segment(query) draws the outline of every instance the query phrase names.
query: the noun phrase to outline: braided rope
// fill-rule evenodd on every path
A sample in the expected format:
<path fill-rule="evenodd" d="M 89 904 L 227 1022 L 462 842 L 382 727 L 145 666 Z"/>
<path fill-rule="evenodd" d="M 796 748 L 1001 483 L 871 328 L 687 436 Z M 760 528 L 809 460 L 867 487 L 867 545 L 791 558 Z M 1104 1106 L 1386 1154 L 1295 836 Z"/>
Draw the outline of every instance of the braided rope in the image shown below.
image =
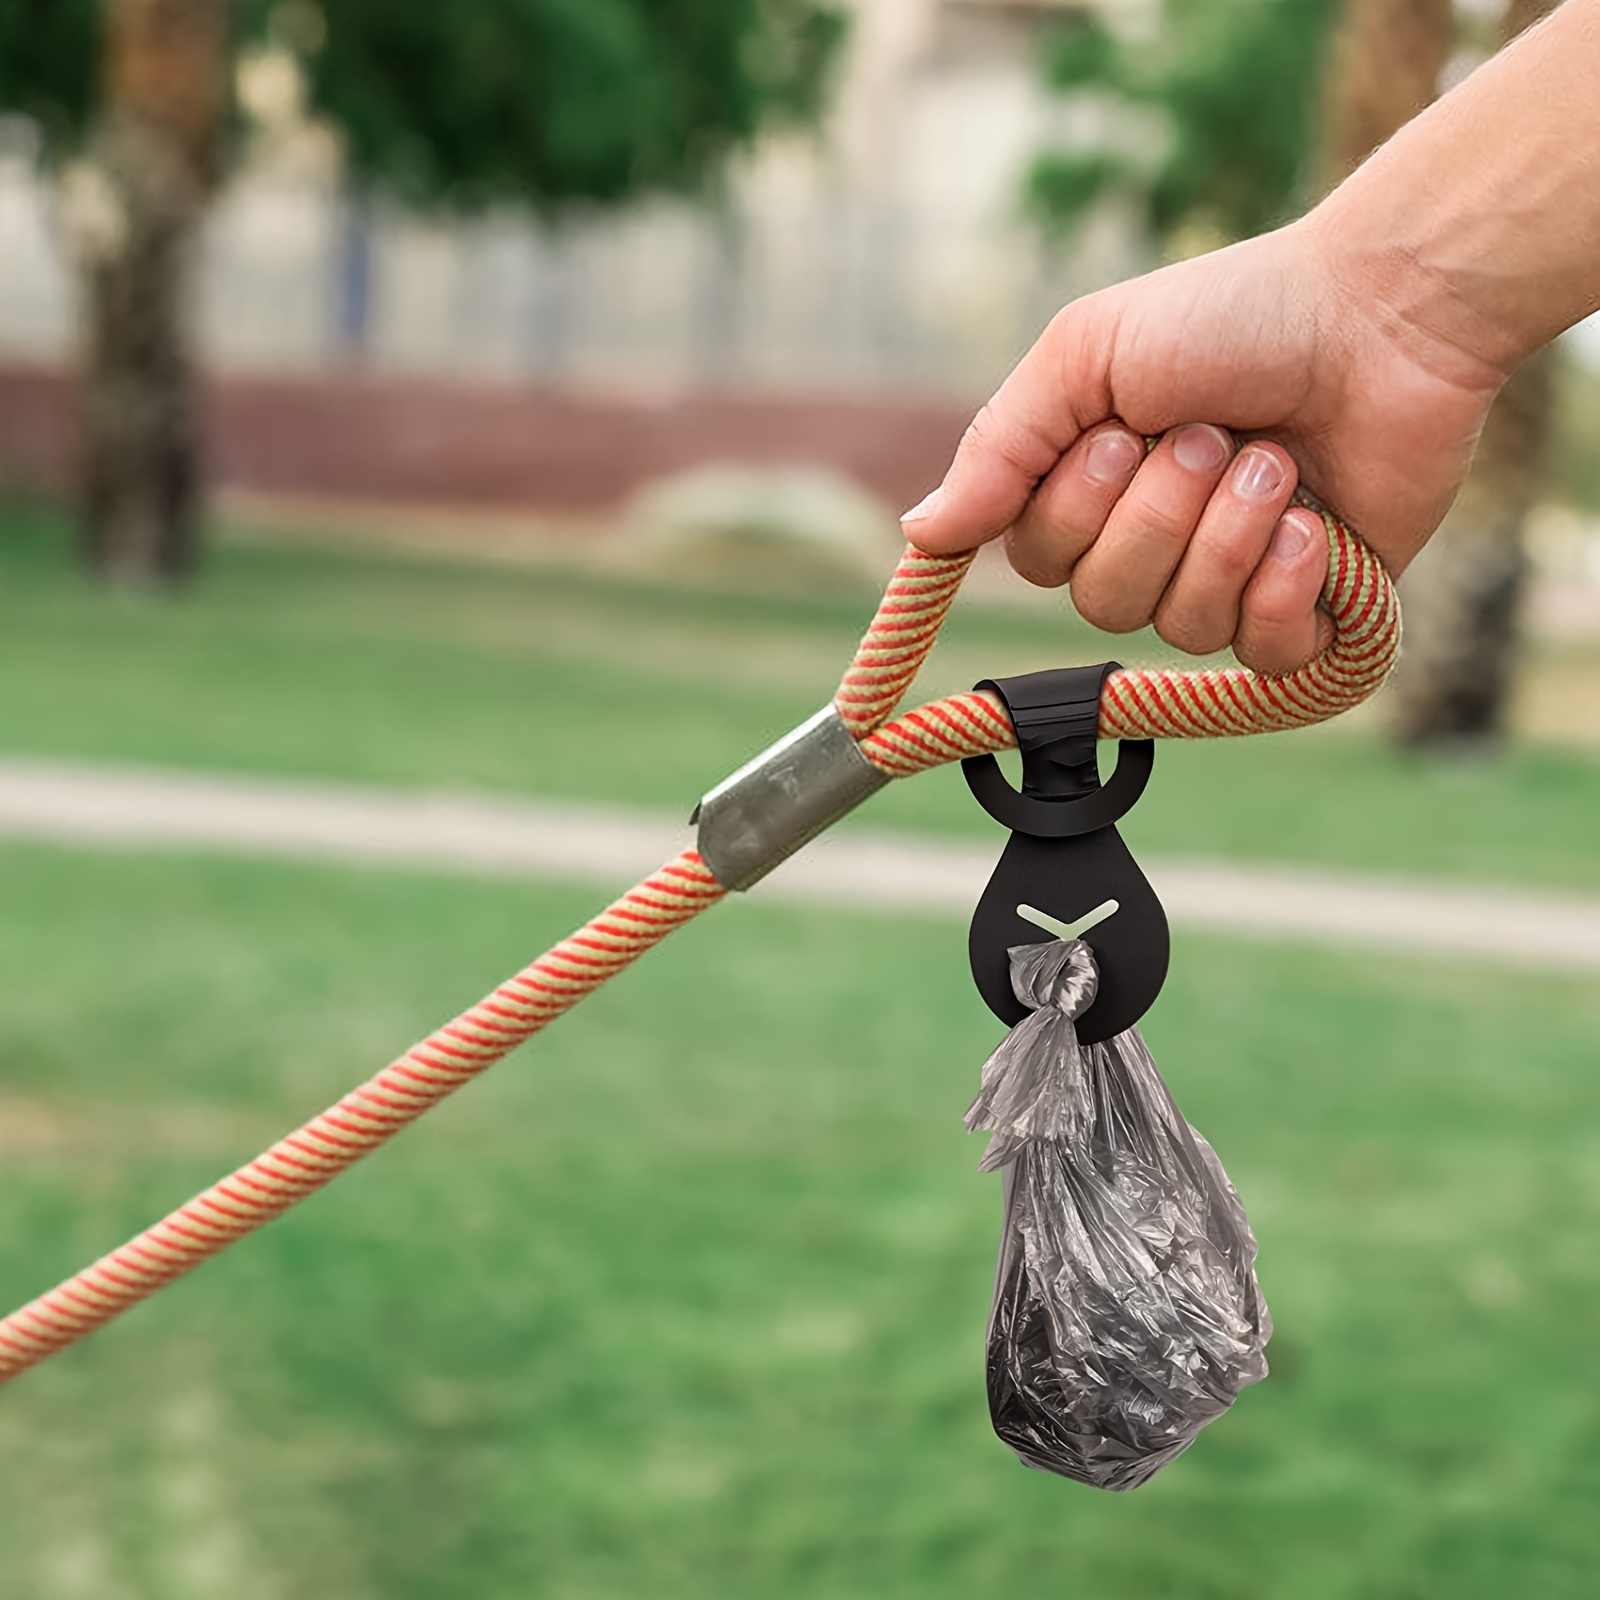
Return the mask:
<path fill-rule="evenodd" d="M 313 1193 L 538 1031 L 727 892 L 690 849 L 662 867 L 576 932 L 324 1112 L 133 1239 L 0 1322 L 0 1383 L 88 1334 Z"/>
<path fill-rule="evenodd" d="M 317 1117 L 120 1247 L 0 1321 L 0 1384 L 87 1335 L 319 1189 L 541 1029 L 727 892 L 690 849 L 652 874 L 568 938 Z M 1370 695 L 1385 678 L 1398 648 L 1399 615 L 1392 587 L 1375 556 L 1325 511 L 1332 560 L 1323 598 L 1336 627 L 1335 643 L 1299 672 L 1272 679 L 1238 669 L 1196 672 L 1125 670 L 1111 674 L 1102 693 L 1101 737 L 1219 737 L 1299 726 L 1335 715 Z M 955 759 L 1014 746 L 1015 733 L 997 697 L 986 693 L 958 693 L 887 720 L 923 664 L 974 556 L 934 557 L 908 547 L 835 698 L 835 708 L 869 759 L 890 776 L 903 777 Z"/>
<path fill-rule="evenodd" d="M 1291 674 L 1266 677 L 1241 668 L 1202 670 L 1122 669 L 1108 675 L 1103 688 L 1099 732 L 1102 738 L 1212 738 L 1285 730 L 1326 720 L 1366 700 L 1380 686 L 1393 666 L 1399 647 L 1399 609 L 1393 586 L 1377 557 L 1330 513 L 1312 506 L 1323 517 L 1331 554 L 1322 601 L 1335 626 L 1335 640 L 1320 656 Z M 988 692 L 964 692 L 931 702 L 858 736 L 863 754 L 890 777 L 905 777 L 951 761 L 1015 746 L 1015 734 L 999 698 Z M 916 594 L 927 594 L 930 612 L 942 590 L 928 565 L 938 560 L 915 553 L 902 563 L 916 568 Z M 894 621 L 901 631 L 917 637 L 924 629 L 901 598 Z M 879 655 L 872 647 L 876 619 L 857 657 Z M 971 557 L 950 558 L 960 577 Z M 900 665 L 903 689 L 916 673 Z M 938 607 L 939 622 L 949 607 L 948 597 Z"/>
<path fill-rule="evenodd" d="M 888 718 L 914 680 L 934 642 L 976 552 L 947 557 L 934 557 L 908 545 L 834 698 L 833 707 L 858 743 Z"/>

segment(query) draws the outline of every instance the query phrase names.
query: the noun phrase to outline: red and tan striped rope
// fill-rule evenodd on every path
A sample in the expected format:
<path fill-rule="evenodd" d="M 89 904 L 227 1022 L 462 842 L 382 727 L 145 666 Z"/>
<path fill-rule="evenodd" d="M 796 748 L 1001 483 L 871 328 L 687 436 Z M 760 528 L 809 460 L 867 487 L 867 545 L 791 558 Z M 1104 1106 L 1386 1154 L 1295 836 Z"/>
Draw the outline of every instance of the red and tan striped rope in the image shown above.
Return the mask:
<path fill-rule="evenodd" d="M 727 892 L 690 849 L 652 874 L 587 924 L 324 1112 L 133 1239 L 0 1322 L 0 1383 L 81 1338 L 316 1191 L 545 1026 Z"/>
<path fill-rule="evenodd" d="M 1214 738 L 1285 730 L 1329 719 L 1369 698 L 1388 676 L 1399 649 L 1399 607 L 1392 583 L 1379 561 L 1363 542 L 1319 506 L 1325 524 L 1331 557 L 1322 602 L 1334 625 L 1335 639 L 1321 655 L 1294 673 L 1272 678 L 1240 668 L 1200 670 L 1122 669 L 1109 674 L 1103 687 L 1099 731 L 1102 738 Z M 955 596 L 972 556 L 941 559 L 908 549 L 834 702 L 870 761 L 892 777 L 904 777 L 954 760 L 1014 746 L 1014 730 L 997 697 L 985 692 L 955 693 L 883 722 L 912 681 Z"/>
<path fill-rule="evenodd" d="M 0 1384 L 83 1337 L 318 1190 L 727 893 L 692 849 L 669 862 L 577 931 L 320 1115 L 123 1245 L 0 1321 Z M 1110 675 L 1104 690 L 1100 730 L 1103 737 L 1215 737 L 1299 726 L 1334 715 L 1370 695 L 1386 676 L 1398 646 L 1398 609 L 1388 577 L 1365 546 L 1325 513 L 1332 560 L 1323 598 L 1338 632 L 1330 650 L 1296 674 L 1267 679 L 1242 670 L 1195 672 L 1125 670 Z M 1015 733 L 995 696 L 978 693 L 956 694 L 888 720 L 930 649 L 973 557 L 936 558 L 909 548 L 838 691 L 835 707 L 869 759 L 891 776 L 906 776 L 962 757 L 1013 746 Z"/>

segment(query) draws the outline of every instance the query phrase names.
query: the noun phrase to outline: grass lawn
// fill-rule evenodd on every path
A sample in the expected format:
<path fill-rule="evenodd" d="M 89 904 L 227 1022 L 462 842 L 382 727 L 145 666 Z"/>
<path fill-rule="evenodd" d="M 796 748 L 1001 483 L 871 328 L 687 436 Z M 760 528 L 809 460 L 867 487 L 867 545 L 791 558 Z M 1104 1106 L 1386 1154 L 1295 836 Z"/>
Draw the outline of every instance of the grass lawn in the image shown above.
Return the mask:
<path fill-rule="evenodd" d="M 215 550 L 204 580 L 182 603 L 136 602 L 87 591 L 71 567 L 59 514 L 18 504 L 0 508 L 0 751 L 620 800 L 681 808 L 828 698 L 876 599 L 871 591 L 742 599 L 551 571 L 506 570 L 230 543 Z M 1373 737 L 1338 726 L 1267 738 L 1163 746 L 1151 790 L 1123 827 L 1131 843 L 1153 850 L 1508 879 L 1600 891 L 1600 758 L 1566 751 L 1521 748 L 1497 764 L 1438 767 L 1399 756 Z M 1159 653 L 1151 636 L 1111 640 L 1078 623 L 1063 602 L 1058 610 L 958 608 L 925 676 L 930 696 L 993 675 L 1110 656 L 1135 662 Z M 859 815 L 874 826 L 994 832 L 951 769 L 892 786 Z"/>
<path fill-rule="evenodd" d="M 337 1595 L 341 1600 L 524 1597 L 956 1597 L 1031 1592 L 1123 1600 L 1492 1600 L 1588 1596 L 1594 1556 L 1593 1001 L 1580 985 L 1450 967 L 1183 940 L 1147 1035 L 1179 1099 L 1229 1163 L 1262 1241 L 1262 1280 L 1278 1321 L 1273 1374 L 1146 1490 L 1114 1498 L 1022 1470 L 988 1433 L 980 1361 L 1000 1198 L 959 1123 L 995 1029 L 964 984 L 956 923 L 838 916 L 748 902 L 721 907 L 322 1197 L 0 1395 L 0 1593 L 36 1600 Z M 586 913 L 581 892 L 255 864 L 93 856 L 0 849 L 0 1279 L 9 1302 L 46 1286 L 319 1105 Z"/>
<path fill-rule="evenodd" d="M 1180 1103 L 1222 1153 L 1260 1234 L 1275 1372 L 1146 1490 L 1114 1498 L 1022 1470 L 987 1429 L 981 1353 L 1000 1200 L 959 1123 L 996 1029 L 967 983 L 960 925 L 779 906 L 756 897 L 720 907 L 334 1188 L 95 1338 L 0 1391 L 0 1600 L 674 1600 L 979 1600 L 1022 1592 L 1111 1600 L 1579 1600 L 1595 1573 L 1594 993 L 1580 983 L 1521 972 L 1183 938 L 1146 1033 Z M 227 544 L 183 603 L 134 603 L 84 591 L 71 572 L 53 512 L 0 507 L 0 751 L 681 805 L 825 699 L 872 604 L 870 593 L 728 599 L 646 584 Z M 582 890 L 280 864 L 0 848 L 0 1311 L 52 1284 L 320 1107 L 596 909 Z M 1499 765 L 1443 771 L 1398 759 L 1362 732 L 1336 731 L 1168 750 L 1127 835 L 1154 848 L 1600 889 L 1600 763 L 1578 754 L 1521 750 Z M 1064 616 L 969 607 L 954 619 L 927 692 L 1063 660 L 1140 657 L 1149 641 L 1100 641 Z M 864 814 L 876 826 L 987 830 L 952 771 L 890 788 Z"/>

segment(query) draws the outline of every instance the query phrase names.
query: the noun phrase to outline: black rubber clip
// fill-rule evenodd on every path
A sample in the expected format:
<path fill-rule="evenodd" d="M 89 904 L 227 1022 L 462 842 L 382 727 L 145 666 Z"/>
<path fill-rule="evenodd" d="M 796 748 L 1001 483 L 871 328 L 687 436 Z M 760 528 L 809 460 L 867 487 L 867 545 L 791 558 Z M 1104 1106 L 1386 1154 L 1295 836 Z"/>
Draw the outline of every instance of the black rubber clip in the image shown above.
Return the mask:
<path fill-rule="evenodd" d="M 1115 774 L 1102 787 L 1097 764 L 1099 701 L 1104 680 L 1118 662 L 981 681 L 975 688 L 991 690 L 1004 702 L 1016 730 L 1024 775 L 1020 792 L 1010 786 L 992 754 L 969 758 L 961 763 L 967 783 L 984 810 L 1013 831 L 972 919 L 968 954 L 977 988 L 990 1009 L 1010 1026 L 1029 1013 L 1011 990 L 1009 951 L 1086 923 L 1082 937 L 1095 953 L 1100 979 L 1096 998 L 1076 1022 L 1080 1043 L 1097 1043 L 1135 1024 L 1154 1001 L 1165 979 L 1171 947 L 1167 922 L 1159 900 L 1114 826 L 1141 796 L 1153 768 L 1154 746 L 1151 740 L 1121 742 Z"/>

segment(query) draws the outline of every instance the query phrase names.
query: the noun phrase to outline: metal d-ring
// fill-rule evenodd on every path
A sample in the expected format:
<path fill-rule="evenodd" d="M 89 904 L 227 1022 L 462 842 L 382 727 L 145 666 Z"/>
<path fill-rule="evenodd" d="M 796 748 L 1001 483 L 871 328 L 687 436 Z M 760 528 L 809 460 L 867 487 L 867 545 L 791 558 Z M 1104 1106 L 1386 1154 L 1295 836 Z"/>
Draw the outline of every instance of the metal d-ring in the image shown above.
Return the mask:
<path fill-rule="evenodd" d="M 1122 740 L 1115 772 L 1107 784 L 1075 799 L 1043 799 L 1025 795 L 1011 788 L 993 754 L 965 758 L 961 764 L 969 789 L 989 815 L 1013 831 L 1040 838 L 1070 837 L 1099 829 L 1118 821 L 1139 799 L 1153 770 L 1153 740 Z"/>

